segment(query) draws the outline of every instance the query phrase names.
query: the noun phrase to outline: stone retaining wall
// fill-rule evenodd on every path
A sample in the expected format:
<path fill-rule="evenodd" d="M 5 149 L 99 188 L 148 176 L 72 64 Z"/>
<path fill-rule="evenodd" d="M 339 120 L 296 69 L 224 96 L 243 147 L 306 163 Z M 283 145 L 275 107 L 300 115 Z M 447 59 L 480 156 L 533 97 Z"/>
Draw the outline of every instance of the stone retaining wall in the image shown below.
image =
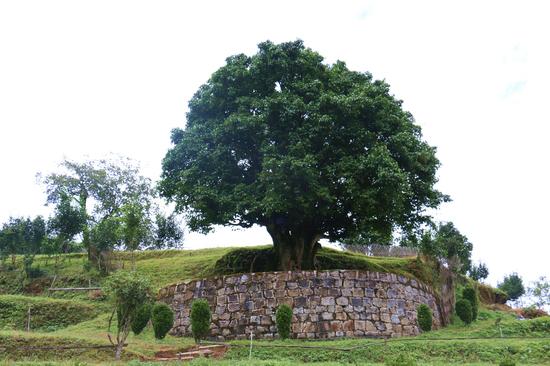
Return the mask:
<path fill-rule="evenodd" d="M 293 308 L 292 338 L 323 338 L 367 336 L 372 337 L 395 337 L 419 334 L 416 309 L 419 304 L 426 304 L 433 310 L 433 328 L 438 328 L 444 322 L 432 288 L 422 283 L 396 274 L 347 270 L 335 271 L 270 272 L 226 276 L 177 284 L 161 289 L 159 299 L 170 305 L 176 313 L 172 335 L 191 336 L 189 313 L 191 302 L 197 298 L 207 298 L 212 310 L 211 337 L 216 340 L 245 339 L 253 332 L 255 338 L 276 338 L 275 311 L 280 304 L 287 304 Z"/>

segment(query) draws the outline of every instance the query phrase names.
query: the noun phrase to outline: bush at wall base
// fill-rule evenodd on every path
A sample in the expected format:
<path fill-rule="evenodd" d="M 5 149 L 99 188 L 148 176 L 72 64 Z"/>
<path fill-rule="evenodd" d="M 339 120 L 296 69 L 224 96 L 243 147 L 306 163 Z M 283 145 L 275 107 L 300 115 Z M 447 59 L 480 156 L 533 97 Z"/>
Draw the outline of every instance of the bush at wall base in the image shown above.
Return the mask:
<path fill-rule="evenodd" d="M 151 319 L 155 336 L 155 338 L 159 339 L 163 339 L 171 328 L 172 328 L 174 320 L 174 314 L 170 307 L 166 304 L 162 303 L 158 303 L 153 306 L 151 313 Z"/>
<path fill-rule="evenodd" d="M 208 302 L 204 299 L 198 299 L 194 300 L 191 306 L 191 311 L 190 316 L 192 333 L 195 341 L 197 344 L 201 340 L 206 339 L 208 335 L 210 330 L 211 318 L 211 313 L 210 308 Z"/>
<path fill-rule="evenodd" d="M 472 307 L 470 301 L 469 301 L 465 299 L 460 299 L 462 300 L 457 301 L 455 306 L 456 312 L 460 319 L 466 324 L 470 324 L 472 321 Z"/>
<path fill-rule="evenodd" d="M 287 339 L 290 337 L 290 333 L 292 318 L 292 309 L 287 304 L 283 304 L 278 307 L 276 314 L 276 322 L 278 334 L 281 339 Z"/>
<path fill-rule="evenodd" d="M 137 335 L 141 333 L 146 326 L 149 321 L 151 317 L 152 305 L 150 302 L 146 302 L 137 310 L 134 318 L 131 325 L 131 328 L 134 334 Z"/>
<path fill-rule="evenodd" d="M 418 306 L 417 311 L 417 315 L 418 323 L 420 328 L 423 332 L 427 332 L 431 331 L 432 327 L 432 312 L 428 305 L 422 304 Z"/>
<path fill-rule="evenodd" d="M 472 309 L 472 321 L 474 321 L 477 319 L 479 302 L 478 300 L 478 296 L 476 290 L 472 287 L 467 287 L 463 289 L 463 299 L 465 299 L 469 301 L 471 305 Z"/>

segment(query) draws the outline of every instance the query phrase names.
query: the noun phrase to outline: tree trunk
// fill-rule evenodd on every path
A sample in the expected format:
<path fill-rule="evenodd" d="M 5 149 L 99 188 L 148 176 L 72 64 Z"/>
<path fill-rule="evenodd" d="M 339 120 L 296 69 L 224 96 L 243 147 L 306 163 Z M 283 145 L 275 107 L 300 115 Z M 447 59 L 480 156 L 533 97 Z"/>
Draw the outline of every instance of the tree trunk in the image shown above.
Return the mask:
<path fill-rule="evenodd" d="M 272 238 L 275 252 L 279 260 L 278 269 L 283 271 L 296 270 L 311 270 L 315 269 L 315 256 L 317 251 L 320 246 L 318 242 L 322 236 L 317 233 L 313 233 L 311 230 L 303 229 L 292 230 L 287 227 L 271 223 L 266 227 Z"/>
<path fill-rule="evenodd" d="M 124 344 L 124 342 L 121 342 L 116 345 L 115 354 L 115 358 L 117 361 L 121 359 L 121 355 L 123 350 Z"/>

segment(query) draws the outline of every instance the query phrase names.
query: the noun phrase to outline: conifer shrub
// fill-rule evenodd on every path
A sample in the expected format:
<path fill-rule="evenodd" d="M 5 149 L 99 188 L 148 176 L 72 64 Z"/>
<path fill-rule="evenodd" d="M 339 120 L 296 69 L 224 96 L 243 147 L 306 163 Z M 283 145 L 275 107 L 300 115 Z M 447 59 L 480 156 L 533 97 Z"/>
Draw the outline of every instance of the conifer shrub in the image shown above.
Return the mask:
<path fill-rule="evenodd" d="M 147 302 L 138 308 L 135 315 L 131 325 L 132 332 L 136 335 L 140 334 L 147 325 L 147 324 L 151 318 L 152 306 L 151 302 Z"/>
<path fill-rule="evenodd" d="M 417 307 L 417 315 L 418 323 L 420 328 L 423 332 L 427 332 L 431 331 L 432 327 L 432 312 L 430 308 L 426 304 L 422 304 Z"/>
<path fill-rule="evenodd" d="M 460 299 L 462 300 L 457 301 L 455 306 L 456 312 L 460 319 L 466 324 L 470 324 L 472 321 L 472 307 L 470 301 L 469 301 L 465 299 Z"/>
<path fill-rule="evenodd" d="M 474 321 L 477 319 L 479 303 L 477 294 L 476 290 L 472 287 L 467 287 L 463 289 L 462 297 L 470 302 L 472 309 L 472 321 Z"/>
<path fill-rule="evenodd" d="M 286 339 L 290 338 L 290 334 L 292 318 L 292 311 L 291 307 L 285 304 L 281 304 L 278 308 L 276 312 L 276 323 L 278 332 L 281 339 Z"/>
<path fill-rule="evenodd" d="M 196 343 L 199 343 L 201 339 L 206 339 L 209 333 L 211 321 L 211 313 L 209 305 L 206 299 L 198 299 L 193 301 L 191 308 L 190 318 L 191 322 L 192 333 Z"/>
<path fill-rule="evenodd" d="M 163 303 L 157 303 L 152 307 L 151 314 L 151 319 L 155 336 L 155 338 L 160 339 L 164 339 L 164 338 L 173 325 L 174 319 L 174 314 L 171 308 L 167 304 Z"/>

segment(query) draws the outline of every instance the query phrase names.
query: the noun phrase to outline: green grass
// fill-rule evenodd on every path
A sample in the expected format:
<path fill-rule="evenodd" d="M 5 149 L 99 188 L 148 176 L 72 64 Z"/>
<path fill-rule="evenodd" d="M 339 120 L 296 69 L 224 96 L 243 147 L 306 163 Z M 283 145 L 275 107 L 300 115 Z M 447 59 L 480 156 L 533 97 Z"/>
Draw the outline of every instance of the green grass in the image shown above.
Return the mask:
<path fill-rule="evenodd" d="M 421 365 L 440 365 L 459 364 L 482 365 L 498 363 L 508 355 L 523 364 L 550 364 L 550 317 L 518 322 L 511 314 L 485 310 L 480 310 L 479 320 L 467 327 L 458 320 L 447 328 L 423 334 L 418 337 L 384 341 L 372 339 L 349 339 L 306 341 L 295 340 L 283 341 L 254 341 L 253 359 L 249 362 L 249 341 L 234 341 L 225 360 L 217 361 L 197 360 L 191 365 L 238 365 L 285 366 L 311 363 L 321 366 L 344 364 L 381 365 L 391 355 L 405 354 L 412 357 Z M 34 296 L 0 295 L 0 330 L 0 357 L 8 365 L 17 360 L 18 364 L 39 365 L 41 361 L 48 361 L 50 365 L 73 365 L 76 361 L 94 364 L 113 364 L 113 351 L 109 349 L 98 349 L 51 351 L 44 350 L 32 352 L 21 350 L 22 346 L 51 345 L 108 345 L 107 333 L 109 304 L 105 301 L 92 301 L 86 292 L 50 294 L 63 300 Z M 220 248 L 196 250 L 176 250 L 139 252 L 135 254 L 137 271 L 149 276 L 157 289 L 184 280 L 248 271 L 252 267 L 271 265 L 268 260 L 256 260 L 259 256 L 268 254 L 269 246 L 249 248 Z M 37 256 L 35 263 L 47 276 L 29 281 L 22 278 L 21 271 L 0 271 L 0 293 L 39 293 L 50 286 L 55 276 L 55 287 L 101 285 L 104 278 L 93 270 L 85 270 L 86 254 L 78 253 L 61 257 L 56 266 L 52 258 Z M 353 269 L 396 273 L 431 284 L 437 281 L 432 266 L 416 258 L 377 258 L 323 248 L 318 255 L 319 269 Z M 124 361 L 136 365 L 150 365 L 151 363 L 137 361 L 150 359 L 159 351 L 183 350 L 193 344 L 193 339 L 168 336 L 162 340 L 155 340 L 152 329 L 148 327 L 139 336 L 129 335 Z M 116 252 L 112 264 L 120 270 L 129 270 L 132 266 L 130 253 Z M 22 332 L 29 303 L 34 310 L 33 332 Z M 488 340 L 475 338 L 500 337 L 501 331 L 503 336 L 521 338 Z M 494 323 L 501 316 L 500 329 Z"/>
<path fill-rule="evenodd" d="M 88 303 L 77 301 L 60 300 L 41 297 L 34 297 L 15 295 L 0 295 L 0 329 L 25 329 L 27 325 L 29 307 L 30 309 L 31 319 L 30 326 L 32 330 L 51 331 L 94 318 L 100 313 L 105 310 L 98 306 Z"/>
<path fill-rule="evenodd" d="M 440 330 L 422 334 L 418 337 L 392 339 L 387 341 L 372 339 L 350 339 L 303 341 L 294 340 L 284 341 L 255 341 L 253 349 L 253 357 L 262 360 L 286 360 L 290 362 L 322 362 L 337 361 L 343 363 L 371 362 L 376 363 L 384 362 L 389 355 L 405 354 L 419 362 L 441 364 L 458 363 L 497 363 L 506 357 L 510 357 L 522 364 L 550 364 L 550 317 L 541 318 L 527 321 L 519 321 L 509 315 L 490 311 L 482 311 L 482 318 L 468 326 L 458 323 Z M 244 360 L 248 357 L 249 341 L 233 341 L 234 346 L 226 357 L 233 360 Z M 495 324 L 495 319 L 499 316 L 503 318 L 501 325 L 504 338 L 494 339 L 477 339 L 477 338 L 500 337 L 500 333 Z M 295 346 L 303 346 L 312 348 L 301 348 Z"/>
<path fill-rule="evenodd" d="M 137 271 L 150 277 L 154 286 L 159 288 L 184 280 L 236 273 L 248 272 L 251 266 L 247 261 L 252 261 L 257 253 L 268 250 L 271 246 L 260 246 L 243 248 L 219 248 L 191 250 L 144 251 L 135 253 Z M 47 275 L 40 278 L 31 280 L 22 280 L 20 271 L 0 271 L 0 293 L 39 293 L 50 287 L 55 278 L 54 287 L 75 287 L 86 286 L 90 283 L 94 286 L 100 285 L 103 279 L 95 270 L 86 271 L 87 256 L 83 252 L 59 256 L 57 264 L 52 257 L 41 255 L 36 256 L 33 267 L 38 268 Z M 397 273 L 429 283 L 433 281 L 431 268 L 415 258 L 395 258 L 369 257 L 359 254 L 338 251 L 322 247 L 318 254 L 319 270 L 340 269 L 353 269 Z M 112 261 L 114 267 L 121 270 L 131 270 L 131 254 L 127 252 L 115 252 Z M 249 253 L 248 257 L 237 257 L 235 265 L 231 270 L 222 266 L 217 262 L 228 254 L 240 251 Z M 81 293 L 56 293 L 52 296 L 68 298 L 84 298 Z M 18 257 L 16 262 L 20 267 L 22 258 Z M 266 270 L 257 267 L 255 271 Z"/>

